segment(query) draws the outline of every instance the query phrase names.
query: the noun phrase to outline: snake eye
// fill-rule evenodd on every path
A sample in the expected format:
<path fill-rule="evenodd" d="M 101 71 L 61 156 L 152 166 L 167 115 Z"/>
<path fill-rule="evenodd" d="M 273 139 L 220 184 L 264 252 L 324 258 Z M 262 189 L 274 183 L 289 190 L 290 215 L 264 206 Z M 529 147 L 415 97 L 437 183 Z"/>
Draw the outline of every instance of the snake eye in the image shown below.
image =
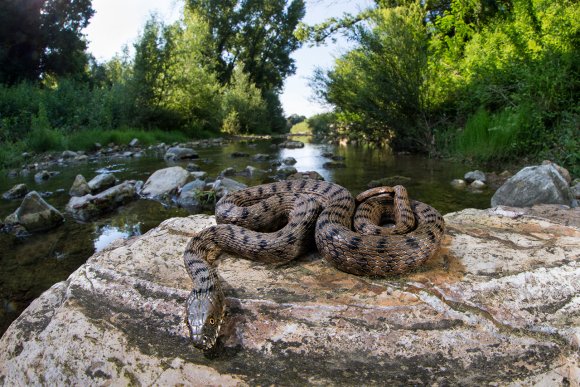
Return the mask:
<path fill-rule="evenodd" d="M 211 316 L 208 320 L 209 324 L 211 325 L 215 325 L 215 321 L 216 322 L 214 318 L 212 317 Z"/>

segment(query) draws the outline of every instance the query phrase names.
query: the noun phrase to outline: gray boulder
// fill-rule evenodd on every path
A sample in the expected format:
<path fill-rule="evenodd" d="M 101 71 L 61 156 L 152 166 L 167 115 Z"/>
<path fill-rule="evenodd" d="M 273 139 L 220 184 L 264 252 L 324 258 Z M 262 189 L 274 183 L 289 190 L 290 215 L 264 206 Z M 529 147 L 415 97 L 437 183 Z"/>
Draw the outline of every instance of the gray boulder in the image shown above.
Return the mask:
<path fill-rule="evenodd" d="M 66 159 L 78 157 L 78 153 L 73 151 L 68 150 L 64 150 L 62 154 L 62 158 Z"/>
<path fill-rule="evenodd" d="M 331 161 L 323 164 L 323 168 L 328 169 L 346 168 L 346 164 L 344 162 L 338 161 Z"/>
<path fill-rule="evenodd" d="M 73 218 L 82 221 L 88 221 L 105 213 L 113 210 L 137 198 L 136 193 L 135 186 L 129 182 L 126 181 L 117 185 L 95 195 L 88 194 L 81 197 L 72 197 L 66 207 L 66 211 L 70 213 Z"/>
<path fill-rule="evenodd" d="M 278 145 L 278 148 L 295 149 L 302 148 L 305 146 L 303 142 L 299 141 L 289 140 L 287 140 Z"/>
<path fill-rule="evenodd" d="M 24 184 L 17 184 L 9 190 L 2 195 L 2 198 L 9 200 L 18 199 L 22 198 L 28 193 L 28 189 L 26 185 Z"/>
<path fill-rule="evenodd" d="M 560 173 L 553 163 L 544 165 L 526 167 L 510 178 L 496 191 L 491 200 L 491 206 L 505 205 L 515 207 L 530 207 L 536 204 L 558 204 L 571 205 L 573 197 L 569 186 L 566 180 Z"/>
<path fill-rule="evenodd" d="M 93 194 L 100 192 L 112 187 L 116 184 L 116 179 L 114 175 L 109 173 L 103 173 L 105 174 L 100 174 L 96 176 L 88 182 L 88 186 L 90 190 Z"/>
<path fill-rule="evenodd" d="M 219 175 L 222 176 L 232 176 L 236 174 L 236 170 L 232 167 L 228 167 L 221 171 Z"/>
<path fill-rule="evenodd" d="M 175 167 L 164 168 L 153 173 L 146 181 L 141 192 L 142 196 L 152 199 L 165 199 L 174 194 L 189 181 L 193 178 L 187 170 L 179 166 L 173 166 Z"/>
<path fill-rule="evenodd" d="M 280 178 L 281 179 L 285 179 L 289 176 L 297 173 L 297 169 L 295 167 L 286 165 L 279 168 L 276 172 L 276 177 Z"/>
<path fill-rule="evenodd" d="M 35 191 L 30 191 L 24 198 L 19 208 L 13 213 L 6 218 L 5 223 L 9 225 L 19 225 L 23 227 L 29 232 L 35 232 L 48 230 L 58 226 L 64 222 L 64 218 L 62 214 L 48 203 Z"/>
<path fill-rule="evenodd" d="M 137 147 L 139 144 L 139 140 L 136 138 L 134 138 L 130 141 L 129 146 L 132 147 Z"/>
<path fill-rule="evenodd" d="M 289 265 L 266 265 L 226 253 L 219 259 L 218 272 L 223 285 L 227 313 L 216 349 L 205 353 L 192 347 L 185 321 L 185 303 L 192 285 L 181 258 L 191 234 L 215 224 L 215 218 L 203 215 L 169 219 L 142 236 L 119 242 L 94 255 L 65 281 L 57 283 L 33 302 L 0 338 L 0 381 L 5 386 L 122 385 L 164 386 L 323 385 L 349 386 L 384 385 L 578 386 L 579 351 L 578 314 L 580 235 L 578 229 L 531 216 L 471 209 L 444 216 L 451 231 L 444 239 L 441 252 L 426 262 L 418 271 L 393 278 L 365 278 L 338 271 L 314 253 Z M 540 228 L 545 237 L 538 238 Z"/>
<path fill-rule="evenodd" d="M 253 161 L 260 162 L 268 161 L 270 159 L 270 155 L 266 154 L 263 154 L 259 153 L 255 155 L 252 158 Z"/>
<path fill-rule="evenodd" d="M 293 157 L 287 157 L 282 160 L 282 162 L 283 164 L 288 165 L 293 165 L 297 163 L 297 160 Z"/>
<path fill-rule="evenodd" d="M 197 179 L 188 183 L 183 186 L 177 199 L 177 204 L 181 207 L 186 208 L 192 210 L 196 210 L 200 209 L 203 205 L 201 198 L 201 194 L 204 190 L 206 185 L 205 180 Z"/>
<path fill-rule="evenodd" d="M 466 188 L 466 184 L 465 180 L 461 179 L 455 179 L 451 181 L 451 186 L 456 189 L 464 189 Z"/>
<path fill-rule="evenodd" d="M 189 163 L 186 167 L 187 170 L 191 172 L 196 172 L 201 170 L 200 166 L 197 164 L 193 163 Z"/>
<path fill-rule="evenodd" d="M 324 181 L 325 180 L 323 176 L 321 176 L 318 172 L 314 171 L 308 171 L 304 172 L 298 172 L 287 177 L 287 180 L 311 179 L 322 181 Z"/>
<path fill-rule="evenodd" d="M 469 184 L 477 180 L 478 180 L 484 183 L 486 182 L 486 177 L 485 173 L 479 170 L 474 170 L 476 171 L 471 171 L 466 173 L 464 176 L 464 180 Z"/>
<path fill-rule="evenodd" d="M 247 188 L 247 185 L 244 184 L 232 179 L 225 177 L 223 177 L 216 180 L 213 185 L 213 189 L 216 193 L 216 198 L 220 198 L 226 195 L 230 192 L 232 192 Z"/>
<path fill-rule="evenodd" d="M 177 146 L 168 149 L 164 157 L 167 160 L 173 160 L 192 159 L 196 159 L 200 156 L 191 148 L 184 148 Z"/>
<path fill-rule="evenodd" d="M 69 191 L 70 196 L 80 197 L 88 194 L 92 191 L 91 190 L 86 180 L 81 174 L 77 175 Z"/>
<path fill-rule="evenodd" d="M 48 171 L 44 170 L 37 172 L 34 176 L 34 180 L 38 183 L 47 180 L 51 177 L 51 175 Z"/>
<path fill-rule="evenodd" d="M 486 186 L 486 184 L 480 180 L 475 180 L 470 184 L 470 188 L 478 190 L 484 189 Z"/>

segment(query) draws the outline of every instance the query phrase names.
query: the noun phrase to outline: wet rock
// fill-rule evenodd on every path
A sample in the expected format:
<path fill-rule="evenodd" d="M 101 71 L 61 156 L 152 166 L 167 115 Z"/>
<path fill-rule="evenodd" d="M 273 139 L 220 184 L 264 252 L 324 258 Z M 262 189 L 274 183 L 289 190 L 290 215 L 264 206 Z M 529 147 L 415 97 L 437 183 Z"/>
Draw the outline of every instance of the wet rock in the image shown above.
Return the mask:
<path fill-rule="evenodd" d="M 331 158 L 335 155 L 331 152 L 324 152 L 320 155 L 323 157 L 327 158 Z"/>
<path fill-rule="evenodd" d="M 233 167 L 229 167 L 221 171 L 219 175 L 222 176 L 233 176 L 237 173 L 235 169 Z"/>
<path fill-rule="evenodd" d="M 101 144 L 97 142 L 96 144 L 95 142 L 93 146 L 95 150 L 101 150 L 102 148 L 102 144 Z"/>
<path fill-rule="evenodd" d="M 535 204 L 561 204 L 570 205 L 573 199 L 571 191 L 566 180 L 560 173 L 553 163 L 544 165 L 525 167 L 515 175 L 507 180 L 495 193 L 491 200 L 492 207 L 499 205 L 504 205 L 516 207 L 529 207 Z"/>
<path fill-rule="evenodd" d="M 574 196 L 576 199 L 580 199 L 580 182 L 578 182 L 573 186 L 571 188 L 572 192 Z"/>
<path fill-rule="evenodd" d="M 80 197 L 88 194 L 92 191 L 91 190 L 86 180 L 81 174 L 77 175 L 69 191 L 70 196 Z"/>
<path fill-rule="evenodd" d="M 553 165 L 558 171 L 566 181 L 569 184 L 573 181 L 570 174 L 568 170 L 565 168 L 549 160 L 544 160 L 541 165 Z"/>
<path fill-rule="evenodd" d="M 277 169 L 276 173 L 276 177 L 277 177 L 281 179 L 285 179 L 289 176 L 297 173 L 297 169 L 295 167 L 286 165 L 281 167 Z"/>
<path fill-rule="evenodd" d="M 268 161 L 271 158 L 270 155 L 266 154 L 263 154 L 259 153 L 255 155 L 252 158 L 253 161 L 260 162 Z"/>
<path fill-rule="evenodd" d="M 88 155 L 82 154 L 84 155 L 79 155 L 76 157 L 75 157 L 74 161 L 79 162 L 83 162 L 88 161 L 89 157 Z"/>
<path fill-rule="evenodd" d="M 324 179 L 318 172 L 314 171 L 307 171 L 305 172 L 298 172 L 287 177 L 287 180 L 309 179 L 319 180 L 320 181 L 324 181 Z"/>
<path fill-rule="evenodd" d="M 331 159 L 335 161 L 344 161 L 345 159 L 345 157 L 344 156 L 334 155 L 330 157 L 332 158 Z"/>
<path fill-rule="evenodd" d="M 408 177 L 395 175 L 395 176 L 386 177 L 379 179 L 370 181 L 367 186 L 371 188 L 386 186 L 390 186 L 392 187 L 398 185 L 405 185 L 411 182 L 412 179 Z"/>
<path fill-rule="evenodd" d="M 267 172 L 264 170 L 262 170 L 252 166 L 248 165 L 247 167 L 238 174 L 249 177 L 254 177 L 256 176 L 265 174 Z"/>
<path fill-rule="evenodd" d="M 235 180 L 225 177 L 221 177 L 216 180 L 213 184 L 212 188 L 215 192 L 218 199 L 226 195 L 230 192 L 234 192 L 247 187 L 248 186 Z"/>
<path fill-rule="evenodd" d="M 191 172 L 196 172 L 201 170 L 200 166 L 194 163 L 189 163 L 186 167 L 187 170 Z"/>
<path fill-rule="evenodd" d="M 103 191 L 115 185 L 117 181 L 114 175 L 109 173 L 104 173 L 96 176 L 88 182 L 88 186 L 90 190 L 93 194 Z"/>
<path fill-rule="evenodd" d="M 282 160 L 282 162 L 283 164 L 288 165 L 294 165 L 298 162 L 297 161 L 294 157 L 287 157 Z"/>
<path fill-rule="evenodd" d="M 48 203 L 35 191 L 30 191 L 24 198 L 19 208 L 5 219 L 5 223 L 11 225 L 17 224 L 23 227 L 29 232 L 36 232 L 48 230 L 58 226 L 64 222 L 64 218 L 62 214 Z"/>
<path fill-rule="evenodd" d="M 479 180 L 475 180 L 470 184 L 470 188 L 477 190 L 481 190 L 485 188 L 486 186 L 487 185 L 483 182 Z"/>
<path fill-rule="evenodd" d="M 88 221 L 117 208 L 137 198 L 135 186 L 128 181 L 121 183 L 95 195 L 88 194 L 81 197 L 72 197 L 66 206 L 66 210 L 74 218 L 81 221 Z"/>
<path fill-rule="evenodd" d="M 346 168 L 346 164 L 343 162 L 331 161 L 323 164 L 323 168 L 328 169 Z"/>
<path fill-rule="evenodd" d="M 18 171 L 14 170 L 10 170 L 9 172 L 8 170 L 7 176 L 11 178 L 17 177 L 18 175 Z"/>
<path fill-rule="evenodd" d="M 242 158 L 249 157 L 249 155 L 248 153 L 236 151 L 230 154 L 230 157 L 235 158 Z"/>
<path fill-rule="evenodd" d="M 137 147 L 139 144 L 139 140 L 138 138 L 134 138 L 130 141 L 129 146 L 130 147 Z"/>
<path fill-rule="evenodd" d="M 123 151 L 122 157 L 130 158 L 131 157 L 135 154 L 134 153 L 130 151 L 125 151 L 124 153 Z"/>
<path fill-rule="evenodd" d="M 484 183 L 486 182 L 486 176 L 484 172 L 477 170 L 473 171 L 471 171 L 466 173 L 464 176 L 464 180 L 470 185 L 473 181 L 478 180 Z"/>
<path fill-rule="evenodd" d="M 179 166 L 175 166 L 159 170 L 153 173 L 148 179 L 144 185 L 140 194 L 145 197 L 152 199 L 166 199 L 170 196 L 178 192 L 179 189 L 192 179 L 191 173 Z"/>
<path fill-rule="evenodd" d="M 207 172 L 201 171 L 196 171 L 194 172 L 190 172 L 190 174 L 194 179 L 205 180 L 207 177 Z"/>
<path fill-rule="evenodd" d="M 406 384 L 433 385 L 578 385 L 578 311 L 580 230 L 523 214 L 512 217 L 486 210 L 467 210 L 445 216 L 448 232 L 440 252 L 414 273 L 390 279 L 362 278 L 337 271 L 313 254 L 286 266 L 264 265 L 224 254 L 217 267 L 223 282 L 228 314 L 216 350 L 204 353 L 191 346 L 184 320 L 184 304 L 192 284 L 180 258 L 192 233 L 215 223 L 214 218 L 201 215 L 167 220 L 145 235 L 115 244 L 92 257 L 66 280 L 55 285 L 29 306 L 0 339 L 0 380 L 7 385 L 86 385 L 202 385 L 402 385 Z"/>
<path fill-rule="evenodd" d="M 206 184 L 204 180 L 195 180 L 190 182 L 183 186 L 177 199 L 177 204 L 181 207 L 186 208 L 190 210 L 198 210 L 202 208 L 203 204 L 201 200 L 202 193 L 204 190 Z"/>
<path fill-rule="evenodd" d="M 278 144 L 278 148 L 295 149 L 302 148 L 305 146 L 303 142 L 300 141 L 288 140 Z"/>
<path fill-rule="evenodd" d="M 18 199 L 22 198 L 28 193 L 28 189 L 26 185 L 24 184 L 18 184 L 14 186 L 9 190 L 2 195 L 2 198 L 8 200 Z"/>
<path fill-rule="evenodd" d="M 456 189 L 465 189 L 467 185 L 465 181 L 462 179 L 455 179 L 451 181 L 451 186 Z"/>
<path fill-rule="evenodd" d="M 67 159 L 69 159 L 74 158 L 78 156 L 78 153 L 73 151 L 68 150 L 64 150 L 62 154 L 62 158 Z"/>
<path fill-rule="evenodd" d="M 167 150 L 167 151 L 164 157 L 167 160 L 173 160 L 192 159 L 196 159 L 200 156 L 192 149 L 190 148 L 172 147 Z"/>
<path fill-rule="evenodd" d="M 34 175 L 34 180 L 38 183 L 48 180 L 51 176 L 51 175 L 48 171 L 44 170 L 42 170 Z"/>

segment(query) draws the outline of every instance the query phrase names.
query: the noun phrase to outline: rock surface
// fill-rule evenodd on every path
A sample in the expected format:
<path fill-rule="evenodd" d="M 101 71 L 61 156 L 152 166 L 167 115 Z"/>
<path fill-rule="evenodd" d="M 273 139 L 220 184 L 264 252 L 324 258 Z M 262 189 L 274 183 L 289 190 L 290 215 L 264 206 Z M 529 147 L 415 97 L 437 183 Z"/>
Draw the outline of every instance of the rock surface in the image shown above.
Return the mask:
<path fill-rule="evenodd" d="M 167 151 L 164 157 L 167 160 L 172 160 L 193 159 L 197 159 L 199 156 L 193 149 L 189 148 L 175 147 L 170 147 Z"/>
<path fill-rule="evenodd" d="M 573 199 L 571 191 L 567 181 L 561 174 L 555 164 L 545 164 L 543 165 L 526 167 L 510 178 L 496 191 L 491 200 L 492 207 L 499 205 L 504 205 L 518 207 L 530 207 L 536 204 L 559 204 L 570 205 Z"/>
<path fill-rule="evenodd" d="M 87 221 L 97 217 L 105 213 L 113 210 L 135 199 L 136 199 L 136 190 L 134 185 L 126 181 L 118 185 L 112 187 L 95 195 L 88 194 L 81 197 L 72 197 L 66 206 L 67 212 L 71 214 L 73 218 L 82 221 Z"/>
<path fill-rule="evenodd" d="M 297 385 L 314 384 L 337 385 L 434 385 L 578 385 L 580 378 L 579 360 L 580 334 L 578 315 L 580 308 L 580 229 L 504 208 L 488 210 L 466 210 L 445 216 L 448 231 L 440 252 L 413 274 L 386 279 L 373 279 L 344 274 L 324 263 L 316 253 L 281 267 L 260 264 L 224 255 L 218 267 L 224 286 L 228 316 L 216 349 L 204 354 L 190 345 L 184 319 L 184 304 L 192 283 L 182 264 L 182 253 L 191 233 L 215 223 L 213 217 L 199 215 L 168 220 L 143 236 L 119 242 L 93 256 L 64 282 L 58 283 L 32 303 L 0 339 L 0 381 L 5 385 L 201 385 Z"/>
<path fill-rule="evenodd" d="M 83 175 L 79 174 L 80 175 L 77 175 L 69 191 L 69 196 L 81 197 L 90 193 L 92 191 L 91 190 L 86 180 Z"/>
<path fill-rule="evenodd" d="M 220 198 L 226 195 L 230 192 L 234 192 L 247 187 L 247 185 L 227 177 L 222 177 L 217 179 L 213 184 L 213 189 L 216 193 L 216 198 Z"/>
<path fill-rule="evenodd" d="M 174 194 L 183 186 L 193 178 L 187 170 L 179 166 L 175 166 L 158 170 L 151 175 L 145 183 L 141 192 L 141 195 L 153 199 L 164 199 Z"/>
<path fill-rule="evenodd" d="M 486 182 L 486 174 L 483 172 L 479 170 L 474 170 L 476 171 L 472 171 L 465 173 L 464 178 L 464 179 L 467 183 L 471 183 L 478 180 L 484 183 Z"/>
<path fill-rule="evenodd" d="M 65 221 L 62 214 L 47 202 L 35 191 L 30 191 L 24 198 L 19 208 L 13 213 L 6 218 L 5 223 L 9 225 L 19 225 L 23 227 L 29 232 L 36 232 L 48 230 L 58 226 Z"/>
<path fill-rule="evenodd" d="M 18 199 L 22 198 L 28 193 L 28 189 L 26 185 L 24 184 L 18 184 L 14 186 L 9 190 L 2 195 L 2 198 L 8 200 Z"/>
<path fill-rule="evenodd" d="M 101 192 L 116 185 L 116 179 L 114 175 L 109 173 L 104 173 L 96 176 L 88 182 L 88 186 L 90 190 L 93 194 Z"/>

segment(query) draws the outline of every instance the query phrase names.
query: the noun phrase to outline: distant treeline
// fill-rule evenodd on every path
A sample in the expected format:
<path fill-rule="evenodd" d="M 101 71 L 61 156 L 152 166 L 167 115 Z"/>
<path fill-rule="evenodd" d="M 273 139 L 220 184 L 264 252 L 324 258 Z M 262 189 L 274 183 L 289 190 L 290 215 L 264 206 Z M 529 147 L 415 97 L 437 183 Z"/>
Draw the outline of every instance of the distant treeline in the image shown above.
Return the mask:
<path fill-rule="evenodd" d="M 6 144 L 10 144 L 12 151 L 24 149 L 36 151 L 66 147 L 72 138 L 85 130 L 91 139 L 98 139 L 98 134 L 132 130 L 149 131 L 172 131 L 178 137 L 204 137 L 226 133 L 271 133 L 288 131 L 288 125 L 279 98 L 285 78 L 295 72 L 294 60 L 289 55 L 301 45 L 294 32 L 305 12 L 304 2 L 300 0 L 215 1 L 187 0 L 180 21 L 167 25 L 152 17 L 145 25 L 132 55 L 126 50 L 105 63 L 97 63 L 86 51 L 86 43 L 82 32 L 93 13 L 90 0 L 71 1 L 49 0 L 20 0 L 0 3 L 0 108 L 0 142 L 6 146 L 0 152 L 0 164 L 7 164 L 14 155 L 7 155 Z"/>
<path fill-rule="evenodd" d="M 408 1 L 376 0 L 376 6 L 359 14 L 301 29 L 302 38 L 318 41 L 337 31 L 346 31 L 355 44 L 354 48 L 337 59 L 332 69 L 318 71 L 312 83 L 321 99 L 335 106 L 333 125 L 322 127 L 326 134 L 389 143 L 396 149 L 415 151 L 447 156 L 458 156 L 478 161 L 550 158 L 571 168 L 580 175 L 580 106 L 579 102 L 580 36 L 580 2 L 570 0 L 466 0 Z"/>

